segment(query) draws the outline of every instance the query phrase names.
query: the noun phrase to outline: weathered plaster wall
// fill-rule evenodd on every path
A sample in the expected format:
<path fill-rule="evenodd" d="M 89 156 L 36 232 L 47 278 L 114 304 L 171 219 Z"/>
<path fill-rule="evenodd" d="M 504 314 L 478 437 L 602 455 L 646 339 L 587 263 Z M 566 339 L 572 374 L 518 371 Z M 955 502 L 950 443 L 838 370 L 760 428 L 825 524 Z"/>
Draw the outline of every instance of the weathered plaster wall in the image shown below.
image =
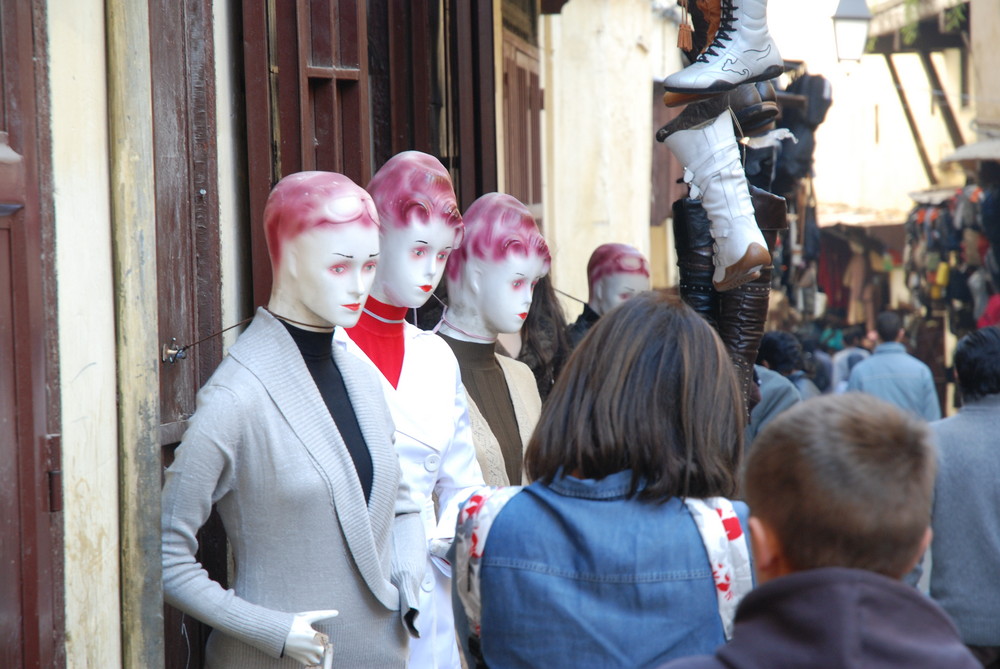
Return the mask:
<path fill-rule="evenodd" d="M 837 63 L 832 18 L 839 0 L 813 0 L 806 9 L 800 0 L 770 0 L 768 7 L 769 28 L 784 58 L 805 61 L 810 73 L 823 75 L 832 83 L 833 105 L 816 133 L 815 168 L 815 186 L 821 203 L 838 203 L 853 209 L 871 212 L 885 221 L 901 220 L 912 205 L 907 193 L 930 187 L 883 56 L 867 55 L 858 63 Z M 939 111 L 932 103 L 931 86 L 917 56 L 910 54 L 898 54 L 893 59 L 932 164 L 945 184 L 961 183 L 961 174 L 940 168 L 939 161 L 954 150 Z M 967 141 L 974 138 L 967 127 L 973 111 L 961 108 L 958 85 L 958 52 L 934 53 L 934 63 Z"/>
<path fill-rule="evenodd" d="M 971 65 L 972 73 L 974 102 L 980 121 L 992 122 L 994 131 L 1000 130 L 1000 52 L 996 49 L 1000 41 L 1000 11 L 996 0 L 971 0 L 971 45 L 973 57 Z"/>
<path fill-rule="evenodd" d="M 118 468 L 116 413 L 115 351 L 109 194 L 104 4 L 94 0 L 56 0 L 47 3 L 56 238 L 65 520 L 66 657 L 68 667 L 120 667 Z"/>
<path fill-rule="evenodd" d="M 231 0 L 213 3 L 213 11 L 216 70 L 216 107 L 220 242 L 220 255 L 222 282 L 222 325 L 227 327 L 243 320 L 252 314 L 248 296 L 252 294 L 249 278 L 250 243 L 248 226 L 249 214 L 246 210 L 246 181 L 245 136 L 242 124 L 242 89 L 237 85 L 242 65 L 242 44 L 233 41 L 231 33 L 237 19 L 235 11 L 238 4 Z M 224 346 L 229 347 L 243 328 L 236 328 L 224 334 Z"/>
<path fill-rule="evenodd" d="M 586 265 L 592 250 L 604 242 L 631 243 L 649 257 L 651 245 L 649 228 L 652 150 L 665 150 L 653 140 L 651 91 L 654 79 L 661 79 L 679 66 L 679 52 L 675 47 L 676 29 L 654 12 L 650 0 L 570 0 L 558 15 L 541 17 L 542 75 L 546 101 L 543 120 L 545 217 L 546 235 L 553 252 L 553 285 L 584 300 L 587 296 Z M 567 302 L 567 315 L 573 320 L 580 309 L 579 304 Z"/>

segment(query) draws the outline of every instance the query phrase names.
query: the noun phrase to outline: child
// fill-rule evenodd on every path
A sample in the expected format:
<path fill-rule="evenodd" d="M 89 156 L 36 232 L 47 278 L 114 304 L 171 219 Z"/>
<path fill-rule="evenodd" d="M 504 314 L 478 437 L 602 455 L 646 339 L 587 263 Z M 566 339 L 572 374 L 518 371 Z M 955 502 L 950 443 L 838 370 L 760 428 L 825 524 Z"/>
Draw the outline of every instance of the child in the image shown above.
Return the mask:
<path fill-rule="evenodd" d="M 928 669 L 973 669 L 980 666 L 961 642 L 954 624 L 933 601 L 898 580 L 913 567 L 930 542 L 930 511 L 935 472 L 935 455 L 923 422 L 874 397 L 851 393 L 810 399 L 784 412 L 765 428 L 750 451 L 745 476 L 745 496 L 751 510 L 750 529 L 758 587 L 743 599 L 736 613 L 733 639 L 712 656 L 686 658 L 666 664 L 663 669 L 710 669 L 844 667 Z"/>

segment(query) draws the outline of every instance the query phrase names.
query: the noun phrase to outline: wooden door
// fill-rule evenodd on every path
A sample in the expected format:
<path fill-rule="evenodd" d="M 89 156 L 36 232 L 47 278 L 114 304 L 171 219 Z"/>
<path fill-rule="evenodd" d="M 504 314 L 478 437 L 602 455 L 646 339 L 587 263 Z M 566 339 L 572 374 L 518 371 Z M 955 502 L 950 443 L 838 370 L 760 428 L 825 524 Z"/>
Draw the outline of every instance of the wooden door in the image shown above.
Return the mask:
<path fill-rule="evenodd" d="M 505 29 L 503 41 L 503 104 L 505 159 L 505 188 L 507 192 L 528 206 L 537 219 L 541 221 L 542 203 L 541 158 L 541 116 L 543 99 L 539 76 L 539 49 Z"/>
<path fill-rule="evenodd" d="M 324 170 L 342 173 L 363 187 L 372 174 L 369 101 L 367 3 L 359 0 L 243 0 L 243 32 L 249 175 L 249 203 L 254 305 L 265 305 L 270 294 L 271 272 L 263 231 L 263 205 L 272 186 L 285 175 L 304 170 Z"/>
<path fill-rule="evenodd" d="M 38 124 L 41 72 L 36 72 L 36 62 L 44 62 L 42 24 L 34 4 L 15 0 L 0 0 L 0 253 L 0 666 L 14 668 L 62 666 L 61 513 L 58 437 L 51 428 L 57 425 L 58 409 L 55 356 L 48 345 L 55 341 L 50 208 L 42 202 L 40 182 L 49 183 L 40 161 L 48 154 L 45 124 Z"/>
<path fill-rule="evenodd" d="M 158 315 L 159 340 L 164 345 L 190 345 L 182 359 L 160 362 L 160 434 L 164 468 L 172 462 L 174 449 L 181 438 L 195 409 L 195 395 L 222 359 L 221 337 L 215 336 L 222 328 L 215 108 L 212 0 L 149 0 L 151 50 L 156 216 Z M 210 628 L 166 605 L 164 616 L 165 664 L 168 669 L 202 666 L 203 650 Z M 199 533 L 199 558 L 212 577 L 226 585 L 226 537 L 215 515 Z"/>

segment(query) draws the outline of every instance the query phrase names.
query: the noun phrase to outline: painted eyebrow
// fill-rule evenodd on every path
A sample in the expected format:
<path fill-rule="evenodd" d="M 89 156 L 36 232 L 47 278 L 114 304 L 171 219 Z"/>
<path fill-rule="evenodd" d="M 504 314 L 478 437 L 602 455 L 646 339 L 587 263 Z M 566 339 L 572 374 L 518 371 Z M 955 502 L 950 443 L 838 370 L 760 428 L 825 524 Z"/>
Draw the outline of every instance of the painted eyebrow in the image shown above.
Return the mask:
<path fill-rule="evenodd" d="M 371 258 L 374 258 L 379 256 L 380 254 L 380 252 L 375 252 L 377 253 L 371 254 L 367 257 Z"/>
<path fill-rule="evenodd" d="M 414 241 L 424 244 L 429 244 L 429 242 L 422 240 L 417 239 L 417 240 Z"/>
<path fill-rule="evenodd" d="M 336 252 L 333 252 L 333 254 L 339 256 L 350 259 L 352 259 L 355 257 L 352 255 L 348 255 Z"/>

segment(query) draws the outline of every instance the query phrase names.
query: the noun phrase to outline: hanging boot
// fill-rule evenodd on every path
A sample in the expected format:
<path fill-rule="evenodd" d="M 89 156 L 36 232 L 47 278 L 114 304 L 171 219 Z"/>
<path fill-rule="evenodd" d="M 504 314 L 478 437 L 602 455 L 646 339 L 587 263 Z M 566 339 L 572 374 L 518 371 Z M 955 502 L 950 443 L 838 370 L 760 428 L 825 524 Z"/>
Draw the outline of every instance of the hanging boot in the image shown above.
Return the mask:
<path fill-rule="evenodd" d="M 749 404 L 753 377 L 753 365 L 757 357 L 760 341 L 763 335 L 768 310 L 772 271 L 773 267 L 769 264 L 762 268 L 759 277 L 732 290 L 719 294 L 719 312 L 718 331 L 729 352 L 737 371 L 745 401 Z M 767 244 L 769 251 L 773 252 L 780 231 L 788 228 L 785 199 L 751 185 L 750 190 L 757 223 Z"/>
<path fill-rule="evenodd" d="M 697 58 L 714 39 L 720 24 L 721 14 L 721 0 L 679 0 L 678 4 L 686 7 L 693 26 L 693 32 L 691 36 L 691 48 L 682 48 L 689 62 L 694 62 Z"/>
<path fill-rule="evenodd" d="M 732 110 L 734 115 L 737 135 L 749 134 L 749 131 L 760 128 L 775 119 L 779 112 L 776 102 L 762 100 L 758 86 L 748 83 L 722 94 L 716 94 L 690 104 L 675 118 L 660 128 L 656 134 L 656 139 L 662 142 L 671 134 L 680 130 L 692 128 L 713 120 L 728 109 Z"/>
<path fill-rule="evenodd" d="M 710 222 L 700 201 L 688 198 L 684 198 L 673 202 L 673 220 L 674 242 L 679 273 L 678 287 L 681 299 L 709 322 L 716 329 L 717 325 L 719 295 L 713 286 L 712 277 L 714 271 L 712 241 L 710 230 Z"/>
<path fill-rule="evenodd" d="M 693 199 L 700 199 L 710 221 L 715 253 L 712 258 L 715 265 L 713 281 L 716 290 L 723 291 L 731 289 L 758 277 L 763 266 L 772 262 L 765 241 L 756 224 L 747 182 L 740 161 L 740 155 L 733 129 L 730 112 L 726 110 L 713 121 L 701 126 L 675 132 L 665 138 L 664 143 L 685 167 L 686 179 L 690 178 Z"/>
<path fill-rule="evenodd" d="M 692 64 L 666 78 L 664 85 L 669 92 L 693 93 L 730 90 L 743 83 L 760 81 L 777 77 L 783 73 L 783 60 L 768 31 L 766 17 L 767 0 L 723 0 L 720 23 L 714 40 Z"/>

